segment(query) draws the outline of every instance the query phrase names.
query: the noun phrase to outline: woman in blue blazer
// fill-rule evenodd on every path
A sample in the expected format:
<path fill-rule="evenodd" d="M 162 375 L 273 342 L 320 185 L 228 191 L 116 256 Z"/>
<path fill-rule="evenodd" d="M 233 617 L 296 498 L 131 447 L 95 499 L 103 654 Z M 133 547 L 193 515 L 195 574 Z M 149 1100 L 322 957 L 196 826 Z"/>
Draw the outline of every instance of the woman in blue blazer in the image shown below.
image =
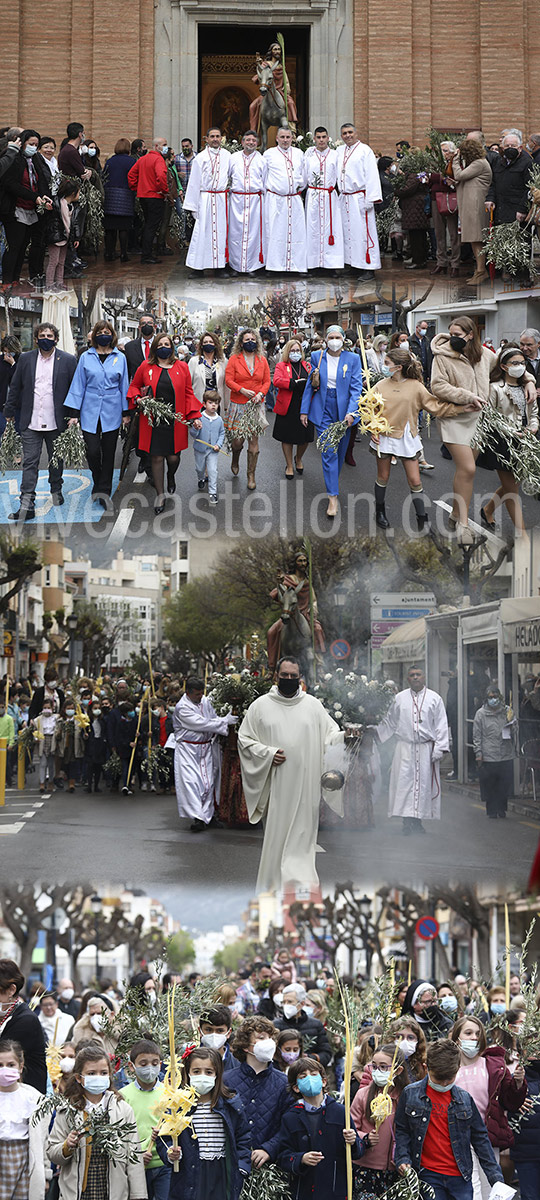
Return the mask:
<path fill-rule="evenodd" d="M 90 347 L 80 357 L 65 403 L 65 412 L 71 423 L 79 420 L 85 443 L 88 463 L 93 479 L 93 497 L 106 507 L 106 498 L 111 497 L 115 454 L 120 426 L 129 421 L 127 396 L 128 384 L 128 373 L 125 355 L 117 347 L 117 336 L 113 325 L 104 319 L 95 324 L 90 337 Z"/>
<path fill-rule="evenodd" d="M 358 403 L 362 390 L 362 375 L 360 359 L 357 355 L 344 349 L 344 331 L 339 325 L 333 325 L 328 328 L 326 336 L 327 348 L 323 353 L 317 351 L 311 354 L 311 372 L 308 378 L 302 400 L 300 421 L 307 427 L 308 419 L 315 425 L 318 436 L 333 423 L 346 420 L 349 427 L 359 421 Z M 338 514 L 339 475 L 342 468 L 349 439 L 348 427 L 335 452 L 331 447 L 322 451 L 323 472 L 328 498 L 327 516 L 333 518 Z"/>

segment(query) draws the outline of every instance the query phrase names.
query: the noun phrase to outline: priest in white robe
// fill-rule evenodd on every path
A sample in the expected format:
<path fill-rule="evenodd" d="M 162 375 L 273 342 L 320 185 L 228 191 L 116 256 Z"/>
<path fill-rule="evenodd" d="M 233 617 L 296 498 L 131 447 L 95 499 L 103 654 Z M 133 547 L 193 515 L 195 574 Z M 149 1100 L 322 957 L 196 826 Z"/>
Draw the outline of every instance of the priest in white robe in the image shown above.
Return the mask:
<path fill-rule="evenodd" d="M 258 892 L 281 888 L 291 883 L 315 886 L 318 882 L 315 860 L 325 748 L 344 741 L 344 735 L 319 700 L 303 691 L 300 685 L 300 668 L 296 659 L 282 659 L 277 666 L 277 682 L 266 695 L 258 698 L 249 706 L 238 733 L 238 746 L 246 805 L 251 823 L 264 822 L 264 837 L 257 883 Z M 342 791 L 324 792 L 324 798 L 339 814 L 343 815 Z"/>
<path fill-rule="evenodd" d="M 337 183 L 340 195 L 339 199 L 344 241 L 344 260 L 346 264 L 359 269 L 359 279 L 374 279 L 373 272 L 381 267 L 379 244 L 375 216 L 374 203 L 382 198 L 381 184 L 375 156 L 371 148 L 359 140 L 356 129 L 351 123 L 341 126 L 341 136 L 344 144 L 337 149 Z"/>
<path fill-rule="evenodd" d="M 196 677 L 190 677 L 186 683 L 186 691 L 176 706 L 173 715 L 173 723 L 175 784 L 179 816 L 193 820 L 190 827 L 193 832 L 200 832 L 215 822 L 215 806 L 219 799 L 221 760 L 221 749 L 217 739 L 219 735 L 226 735 L 230 726 L 239 719 L 230 714 L 222 718 L 218 717 L 210 701 L 204 695 L 204 682 Z"/>
<path fill-rule="evenodd" d="M 329 147 L 329 133 L 323 126 L 314 130 L 314 145 L 306 151 L 304 161 L 304 177 L 307 190 L 305 214 L 306 220 L 307 270 L 320 268 L 330 270 L 342 269 L 344 265 L 343 235 L 336 183 L 337 179 L 337 151 Z"/>
<path fill-rule="evenodd" d="M 263 156 L 267 170 L 266 189 L 267 187 L 265 220 L 266 230 L 266 267 L 268 271 L 306 273 L 306 237 L 304 208 L 301 193 L 305 186 L 304 175 L 304 156 L 301 150 L 292 146 L 292 132 L 282 128 L 277 131 L 277 146 L 266 151 Z"/>
<path fill-rule="evenodd" d="M 264 244 L 265 238 L 264 211 L 267 168 L 263 157 L 257 149 L 258 138 L 256 132 L 250 131 L 242 136 L 242 150 L 232 154 L 230 165 L 229 251 L 229 262 L 232 269 L 240 273 L 251 273 L 264 268 Z"/>
<path fill-rule="evenodd" d="M 403 834 L 425 832 L 422 819 L 440 820 L 441 811 L 440 760 L 449 747 L 448 724 L 444 702 L 438 693 L 427 688 L 423 671 L 417 667 L 411 667 L 408 673 L 408 687 L 397 694 L 386 716 L 375 729 L 382 744 L 394 735 L 396 744 L 390 776 L 389 797 L 389 816 L 403 817 Z"/>
<path fill-rule="evenodd" d="M 186 266 L 194 270 L 215 269 L 225 268 L 228 261 L 228 193 L 231 154 L 221 146 L 221 131 L 217 128 L 208 130 L 205 149 L 195 156 L 183 204 L 184 210 L 191 211 L 195 218 L 195 225 L 186 259 Z"/>

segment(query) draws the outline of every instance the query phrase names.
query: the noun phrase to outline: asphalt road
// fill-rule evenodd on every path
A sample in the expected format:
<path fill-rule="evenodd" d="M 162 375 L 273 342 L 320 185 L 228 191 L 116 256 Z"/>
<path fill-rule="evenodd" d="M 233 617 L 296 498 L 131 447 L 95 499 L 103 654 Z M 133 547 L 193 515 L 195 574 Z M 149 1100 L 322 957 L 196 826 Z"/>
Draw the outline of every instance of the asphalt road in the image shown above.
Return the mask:
<path fill-rule="evenodd" d="M 77 554 L 90 556 L 94 564 L 107 560 L 122 547 L 127 553 L 167 553 L 174 533 L 195 538 L 228 537 L 233 541 L 242 535 L 261 540 L 272 534 L 294 537 L 308 536 L 337 537 L 365 534 L 381 536 L 375 524 L 373 490 L 377 466 L 364 436 L 355 446 L 356 467 L 344 465 L 341 476 L 340 513 L 333 522 L 326 517 L 327 502 L 319 453 L 314 443 L 305 454 L 303 477 L 289 481 L 284 478 L 285 464 L 280 444 L 272 438 L 273 416 L 269 414 L 270 426 L 262 438 L 254 493 L 246 488 L 246 451 L 242 453 L 239 478 L 231 476 L 229 457 L 219 456 L 219 504 L 210 508 L 207 493 L 198 493 L 192 451 L 187 449 L 182 455 L 176 478 L 177 493 L 168 499 L 164 514 L 154 517 L 155 492 L 149 484 L 133 484 L 137 461 L 133 455 L 126 476 L 114 494 L 110 511 L 97 521 L 92 505 L 86 523 L 78 512 L 76 524 L 65 526 L 68 544 L 76 545 Z M 451 503 L 453 464 L 441 456 L 439 436 L 433 423 L 431 437 L 425 437 L 425 454 L 435 469 L 422 475 L 428 515 L 442 533 L 446 526 L 446 513 L 434 502 L 440 498 Z M 393 536 L 400 528 L 417 537 L 405 473 L 399 464 L 393 468 L 387 491 L 387 512 L 393 528 L 385 536 Z M 470 517 L 480 525 L 480 510 L 499 483 L 496 474 L 478 468 Z M 540 509 L 537 499 L 525 496 L 523 502 L 526 525 L 538 524 Z M 505 511 L 498 510 L 499 531 L 505 539 L 513 535 L 513 527 Z M 25 526 L 31 531 L 34 521 Z"/>
<path fill-rule="evenodd" d="M 41 798 L 31 775 L 25 793 L 8 790 L 5 809 L 0 809 L 0 848 L 2 882 L 33 881 L 122 881 L 149 891 L 159 887 L 213 888 L 254 891 L 263 829 L 212 829 L 200 835 L 190 833 L 187 821 L 178 819 L 175 796 L 138 793 L 133 797 L 104 793 L 90 796 L 80 790 L 71 796 L 63 790 Z M 385 883 L 416 885 L 436 880 L 525 888 L 540 829 L 540 822 L 510 813 L 505 821 L 489 821 L 479 801 L 457 790 L 443 796 L 441 822 L 426 822 L 426 836 L 403 837 L 400 820 L 387 818 L 384 800 L 375 805 L 376 828 L 368 832 L 337 828 L 320 830 L 319 844 L 325 852 L 316 856 L 321 882 L 327 886 L 351 880 L 365 889 Z"/>

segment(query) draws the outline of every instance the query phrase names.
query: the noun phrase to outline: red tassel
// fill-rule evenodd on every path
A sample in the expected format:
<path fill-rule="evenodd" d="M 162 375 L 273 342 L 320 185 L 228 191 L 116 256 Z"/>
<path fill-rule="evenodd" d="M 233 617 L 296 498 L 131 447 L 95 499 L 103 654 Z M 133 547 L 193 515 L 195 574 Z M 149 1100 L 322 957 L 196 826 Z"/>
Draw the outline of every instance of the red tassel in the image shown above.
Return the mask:
<path fill-rule="evenodd" d="M 330 235 L 328 240 L 328 244 L 331 246 L 333 246 L 335 244 L 335 240 L 333 235 Z"/>
<path fill-rule="evenodd" d="M 259 262 L 263 263 L 264 261 L 264 256 L 262 252 L 263 251 L 260 251 L 259 256 Z"/>

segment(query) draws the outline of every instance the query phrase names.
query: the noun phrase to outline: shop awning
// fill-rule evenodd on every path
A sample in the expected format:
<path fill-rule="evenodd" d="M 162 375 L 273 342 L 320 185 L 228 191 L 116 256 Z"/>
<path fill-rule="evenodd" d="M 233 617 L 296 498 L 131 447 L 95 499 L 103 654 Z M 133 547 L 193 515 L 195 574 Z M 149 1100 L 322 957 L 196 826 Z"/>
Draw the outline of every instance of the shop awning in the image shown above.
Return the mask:
<path fill-rule="evenodd" d="M 410 620 L 407 620 L 386 637 L 380 648 L 381 657 L 383 662 L 409 661 L 419 659 L 423 660 L 425 656 L 425 645 L 426 625 L 424 616 Z"/>

